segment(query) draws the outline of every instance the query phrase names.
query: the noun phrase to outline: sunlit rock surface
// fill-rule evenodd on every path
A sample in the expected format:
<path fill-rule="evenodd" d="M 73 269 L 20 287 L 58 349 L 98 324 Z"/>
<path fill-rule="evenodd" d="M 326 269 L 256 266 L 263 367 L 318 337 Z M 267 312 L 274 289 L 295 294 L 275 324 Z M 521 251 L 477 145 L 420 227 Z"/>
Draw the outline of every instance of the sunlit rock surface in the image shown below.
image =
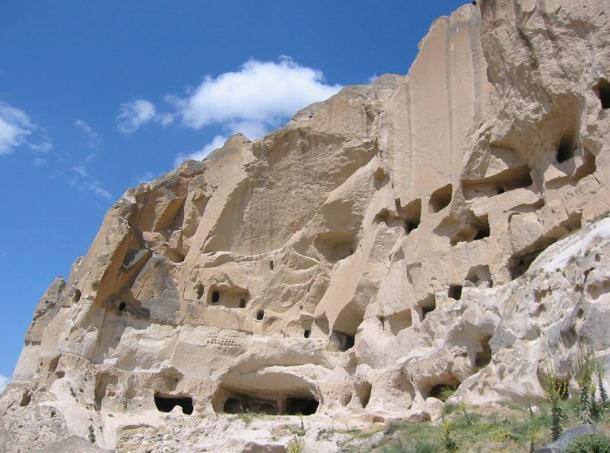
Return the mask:
<path fill-rule="evenodd" d="M 337 451 L 343 430 L 366 427 L 389 419 L 434 420 L 441 414 L 444 395 L 471 405 L 524 404 L 542 397 L 540 382 L 550 361 L 566 380 L 579 347 L 586 343 L 610 363 L 610 231 L 608 186 L 610 179 L 610 32 L 607 3 L 600 0 L 482 0 L 434 23 L 408 76 L 386 75 L 367 86 L 348 87 L 327 101 L 303 109 L 285 127 L 256 142 L 238 134 L 202 162 L 189 161 L 172 173 L 128 191 L 109 212 L 87 256 L 77 261 L 68 280 L 56 279 L 38 305 L 12 382 L 0 399 L 0 444 L 9 452 L 113 449 L 120 451 L 283 451 L 303 419 L 307 451 Z"/>

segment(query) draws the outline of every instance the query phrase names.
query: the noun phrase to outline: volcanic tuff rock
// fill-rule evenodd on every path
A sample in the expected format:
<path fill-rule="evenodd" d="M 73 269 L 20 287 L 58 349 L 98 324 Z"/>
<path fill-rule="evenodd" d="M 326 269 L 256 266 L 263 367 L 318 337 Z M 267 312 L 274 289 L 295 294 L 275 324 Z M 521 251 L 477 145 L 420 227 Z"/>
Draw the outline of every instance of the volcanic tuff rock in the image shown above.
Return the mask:
<path fill-rule="evenodd" d="M 342 436 L 331 427 L 356 427 L 395 418 L 437 419 L 442 407 L 441 396 L 456 388 L 451 400 L 478 405 L 510 401 L 519 405 L 543 397 L 540 383 L 549 360 L 566 380 L 579 345 L 590 344 L 601 358 L 610 358 L 610 230 L 608 186 L 610 182 L 610 3 L 600 0 L 482 0 L 434 22 L 407 77 L 384 75 L 368 86 L 347 87 L 329 100 L 304 108 L 283 128 L 256 142 L 238 134 L 202 162 L 189 161 L 166 176 L 128 191 L 109 212 L 87 256 L 77 261 L 68 280 L 56 279 L 38 305 L 12 382 L 0 399 L 0 440 L 10 452 L 43 448 L 63 450 L 85 439 L 95 448 L 125 451 L 283 451 L 301 414 L 305 415 L 307 451 L 335 451 Z M 287 415 L 283 417 L 230 416 L 246 412 Z"/>

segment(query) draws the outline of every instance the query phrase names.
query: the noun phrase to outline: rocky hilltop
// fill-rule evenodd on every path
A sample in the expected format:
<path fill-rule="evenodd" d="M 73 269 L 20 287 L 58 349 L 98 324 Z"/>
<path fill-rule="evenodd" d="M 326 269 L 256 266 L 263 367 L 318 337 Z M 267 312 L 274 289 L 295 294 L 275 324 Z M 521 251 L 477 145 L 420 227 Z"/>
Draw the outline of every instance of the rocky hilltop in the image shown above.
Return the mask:
<path fill-rule="evenodd" d="M 566 381 L 571 381 L 570 366 L 583 343 L 610 365 L 610 209 L 610 21 L 608 2 L 600 0 L 481 0 L 434 22 L 407 76 L 386 75 L 367 86 L 348 87 L 326 101 L 304 108 L 283 128 L 255 142 L 237 134 L 202 162 L 190 161 L 161 178 L 128 191 L 110 210 L 86 257 L 77 260 L 68 280 L 55 279 L 37 306 L 13 380 L 0 399 L 0 444 L 9 452 L 115 449 L 119 451 L 285 451 L 293 425 L 307 424 L 306 451 L 337 451 L 337 435 L 332 428 L 358 428 L 392 419 L 433 420 L 441 415 L 443 394 L 468 405 L 521 404 L 542 398 L 541 380 L 549 361 Z M 276 415 L 250 421 L 251 414 Z"/>

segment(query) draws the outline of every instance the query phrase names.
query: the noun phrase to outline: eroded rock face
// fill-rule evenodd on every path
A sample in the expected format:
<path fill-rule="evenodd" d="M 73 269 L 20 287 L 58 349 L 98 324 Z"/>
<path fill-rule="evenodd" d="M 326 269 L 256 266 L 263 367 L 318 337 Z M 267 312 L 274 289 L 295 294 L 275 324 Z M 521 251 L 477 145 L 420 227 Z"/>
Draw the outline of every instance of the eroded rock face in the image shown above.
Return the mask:
<path fill-rule="evenodd" d="M 482 0 L 434 23 L 408 76 L 383 76 L 369 86 L 348 87 L 332 98 L 304 109 L 285 127 L 254 143 L 239 134 L 202 162 L 190 161 L 166 176 L 128 191 L 109 212 L 87 256 L 77 261 L 68 281 L 55 280 L 37 307 L 13 381 L 0 400 L 6 451 L 48 447 L 76 435 L 101 448 L 134 451 L 281 451 L 292 436 L 289 417 L 249 421 L 229 415 L 245 413 L 307 416 L 307 444 L 319 451 L 333 451 L 342 437 L 328 428 L 361 426 L 391 418 L 433 419 L 439 416 L 446 392 L 456 390 L 451 399 L 478 406 L 508 401 L 521 405 L 541 397 L 540 379 L 549 360 L 567 381 L 578 346 L 587 342 L 605 359 L 610 348 L 610 204 L 610 116 L 610 28 L 606 4 L 600 0 Z"/>

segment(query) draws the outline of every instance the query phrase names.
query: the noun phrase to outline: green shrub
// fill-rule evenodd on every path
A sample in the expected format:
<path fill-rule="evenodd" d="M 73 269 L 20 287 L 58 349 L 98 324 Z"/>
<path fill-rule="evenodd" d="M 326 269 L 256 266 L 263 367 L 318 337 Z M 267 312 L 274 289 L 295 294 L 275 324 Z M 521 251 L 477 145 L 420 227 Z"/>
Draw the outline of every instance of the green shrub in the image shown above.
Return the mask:
<path fill-rule="evenodd" d="M 453 424 L 448 421 L 442 422 L 443 433 L 442 442 L 444 449 L 448 452 L 452 452 L 457 451 L 459 447 L 457 443 L 453 438 L 451 434 L 454 428 Z"/>
<path fill-rule="evenodd" d="M 437 449 L 436 445 L 433 444 L 425 441 L 420 441 L 415 445 L 414 449 L 415 453 L 434 453 L 438 450 Z"/>
<path fill-rule="evenodd" d="M 566 453 L 610 453 L 610 440 L 605 436 L 598 434 L 591 434 L 589 435 L 585 435 L 578 438 L 567 448 Z"/>
<path fill-rule="evenodd" d="M 287 449 L 288 453 L 301 453 L 304 451 L 305 443 L 304 439 L 296 436 L 288 443 Z"/>
<path fill-rule="evenodd" d="M 559 378 L 555 369 L 550 363 L 547 363 L 544 377 L 541 383 L 547 399 L 551 406 L 551 428 L 552 440 L 556 440 L 562 435 L 562 423 L 566 418 L 561 405 L 561 401 L 568 392 L 567 383 Z"/>
<path fill-rule="evenodd" d="M 580 351 L 574 371 L 576 381 L 578 385 L 579 395 L 579 400 L 578 415 L 582 424 L 592 424 L 594 420 L 595 404 L 595 389 L 593 385 L 592 380 L 595 369 L 595 363 L 592 352 L 586 349 Z"/>

